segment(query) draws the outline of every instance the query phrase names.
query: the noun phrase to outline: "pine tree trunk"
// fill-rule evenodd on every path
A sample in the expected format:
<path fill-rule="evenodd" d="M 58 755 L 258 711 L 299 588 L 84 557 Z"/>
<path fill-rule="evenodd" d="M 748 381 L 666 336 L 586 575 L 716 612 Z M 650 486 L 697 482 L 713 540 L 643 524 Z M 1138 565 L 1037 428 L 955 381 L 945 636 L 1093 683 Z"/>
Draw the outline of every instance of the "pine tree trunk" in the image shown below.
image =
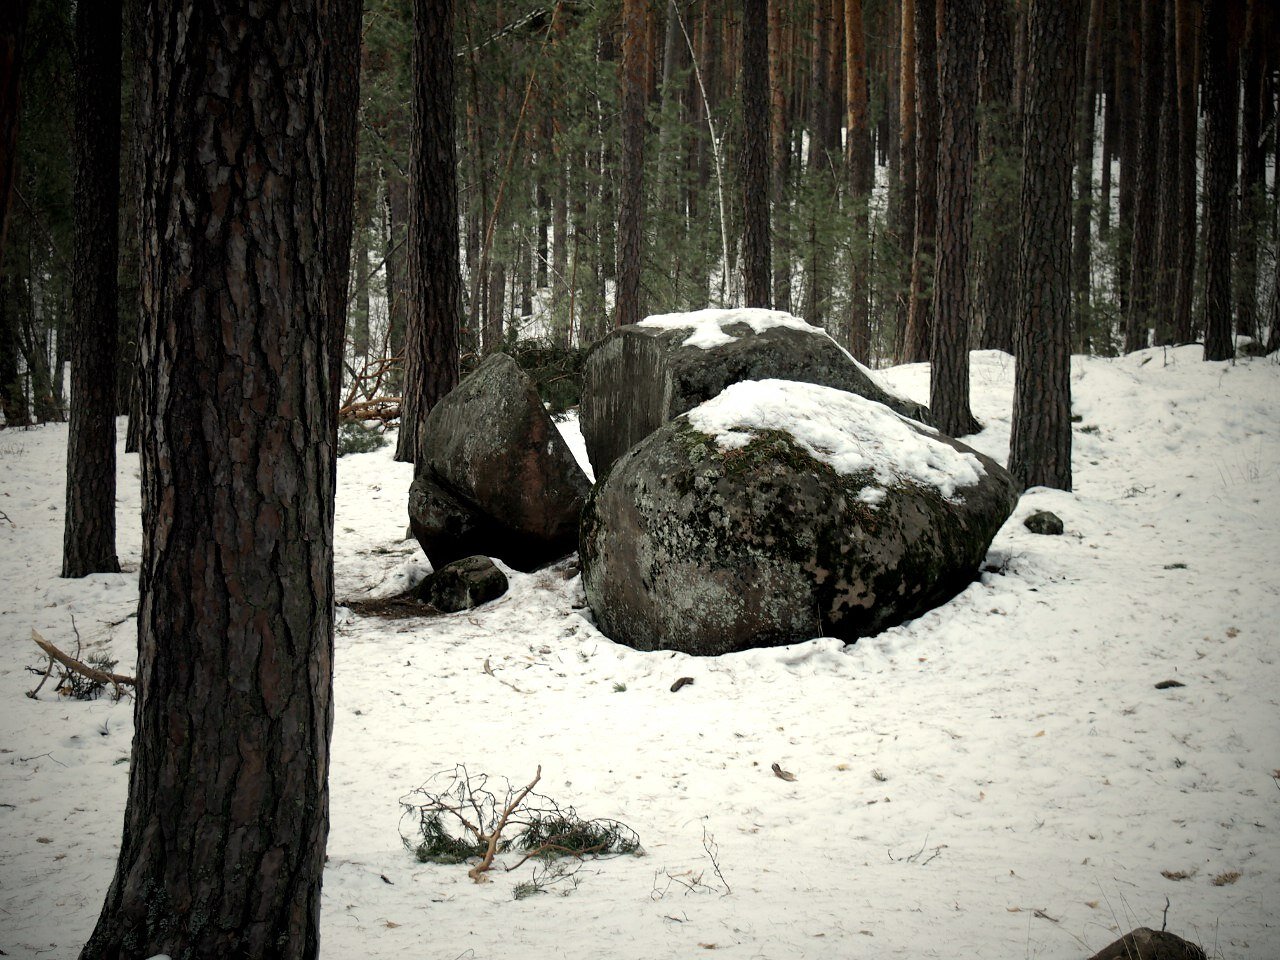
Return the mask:
<path fill-rule="evenodd" d="M 1116 0 L 1120 5 L 1118 46 L 1116 54 L 1116 82 L 1119 113 L 1119 140 L 1120 178 L 1118 188 L 1118 207 L 1114 278 L 1117 306 L 1122 317 L 1128 317 L 1129 305 L 1138 157 L 1139 121 L 1139 98 L 1137 65 L 1140 60 L 1141 42 L 1140 25 L 1141 19 L 1136 0 Z"/>
<path fill-rule="evenodd" d="M 784 67 L 782 57 L 784 38 L 782 11 L 785 0 L 768 0 L 769 33 L 770 123 L 772 173 L 770 183 L 773 208 L 772 262 L 773 280 L 773 301 L 776 309 L 787 312 L 791 310 L 791 291 L 789 183 L 790 167 L 789 125 Z"/>
<path fill-rule="evenodd" d="M 72 329 L 70 333 L 72 392 L 68 438 L 62 576 L 76 578 L 99 572 L 119 573 L 115 534 L 116 448 L 115 405 L 118 309 L 117 277 L 122 13 L 119 0 L 103 0 L 76 6 L 74 257 L 72 281 Z"/>
<path fill-rule="evenodd" d="M 386 171 L 387 211 L 386 266 L 388 309 L 387 351 L 388 357 L 399 358 L 400 363 L 392 368 L 389 385 L 396 391 L 402 390 L 404 381 L 407 315 L 409 291 L 407 261 L 408 185 L 404 177 L 392 167 Z"/>
<path fill-rule="evenodd" d="M 1194 283 L 1196 260 L 1197 222 L 1197 155 L 1196 146 L 1198 121 L 1197 98 L 1197 27 L 1195 15 L 1199 8 L 1198 0 L 1175 0 L 1176 8 L 1177 79 L 1179 152 L 1178 163 L 1178 195 L 1177 208 L 1179 221 L 1173 320 L 1173 335 L 1176 342 L 1185 343 L 1192 341 Z"/>
<path fill-rule="evenodd" d="M 1028 22 L 1028 68 L 1025 90 L 1024 161 L 1021 200 L 1022 233 L 1019 266 L 1019 304 L 1017 356 L 1009 470 L 1025 486 L 1046 486 L 1064 490 L 1072 489 L 1070 367 L 1072 182 L 1080 64 L 1079 45 L 1084 13 L 1083 0 L 1059 0 L 1053 3 L 1032 2 Z"/>
<path fill-rule="evenodd" d="M 1103 0 L 1092 0 L 1089 13 L 1084 65 L 1081 87 L 1082 91 L 1078 113 L 1075 188 L 1076 201 L 1073 226 L 1072 259 L 1073 315 L 1078 341 L 1090 342 L 1090 315 L 1093 190 L 1093 174 L 1098 67 L 1105 5 Z"/>
<path fill-rule="evenodd" d="M 853 356 L 863 362 L 871 362 L 870 336 L 871 244 L 869 207 L 874 179 L 874 157 L 870 135 L 867 77 L 867 55 L 862 0 L 844 0 L 846 87 L 848 204 L 853 226 L 853 237 L 851 249 L 849 338 L 848 347 Z"/>
<path fill-rule="evenodd" d="M 1137 127 L 1138 144 L 1134 174 L 1136 181 L 1133 223 L 1133 239 L 1128 268 L 1130 272 L 1129 297 L 1126 313 L 1124 352 L 1132 352 L 1147 347 L 1153 322 L 1159 178 L 1158 160 L 1160 103 L 1163 74 L 1162 58 L 1164 21 L 1162 0 L 1147 0 L 1141 3 L 1141 38 L 1139 123 Z"/>
<path fill-rule="evenodd" d="M 1257 294 L 1259 229 L 1265 217 L 1265 151 L 1263 141 L 1263 106 L 1267 37 L 1264 33 L 1264 0 L 1249 0 L 1242 59 L 1243 105 L 1241 119 L 1239 220 L 1236 235 L 1235 276 L 1232 284 L 1236 302 L 1236 333 L 1255 338 L 1259 336 Z"/>
<path fill-rule="evenodd" d="M 893 220 L 902 266 L 895 316 L 895 358 L 902 359 L 905 355 L 906 334 L 909 318 L 912 255 L 914 247 L 917 182 L 916 145 L 916 75 L 915 0 L 901 0 L 900 67 L 899 104 L 901 173 L 897 208 Z"/>
<path fill-rule="evenodd" d="M 1206 158 L 1204 172 L 1204 202 L 1203 227 L 1205 252 L 1204 359 L 1210 361 L 1231 359 L 1234 355 L 1232 313 L 1231 242 L 1237 155 L 1236 142 L 1239 81 L 1238 52 L 1234 40 L 1239 37 L 1243 17 L 1242 0 L 1205 0 L 1203 18 L 1203 61 Z"/>
<path fill-rule="evenodd" d="M 643 183 L 645 103 L 645 0 L 623 0 L 622 85 L 622 154 L 618 232 L 618 262 L 615 325 L 622 326 L 638 322 L 643 316 L 640 298 L 643 239 Z"/>
<path fill-rule="evenodd" d="M 904 357 L 905 362 L 920 362 L 929 360 L 932 320 L 931 313 L 937 221 L 938 95 L 936 36 L 936 0 L 915 0 L 916 86 L 916 166 L 917 180 L 910 302 Z"/>
<path fill-rule="evenodd" d="M 349 254 L 349 236 L 331 236 L 324 202 L 331 193 L 325 134 L 337 111 L 328 102 L 325 45 L 355 34 L 321 21 L 321 5 L 298 0 L 268 16 L 239 10 L 220 16 L 200 2 L 149 8 L 146 107 L 149 126 L 143 201 L 144 330 L 143 548 L 139 608 L 138 695 L 123 840 L 114 880 L 82 960 L 138 958 L 161 954 L 189 958 L 314 958 L 318 952 L 320 887 L 328 820 L 327 778 L 332 721 L 334 414 L 328 272 Z"/>
<path fill-rule="evenodd" d="M 1179 169 L 1178 112 L 1176 20 L 1175 0 L 1162 0 L 1164 7 L 1165 30 L 1162 45 L 1162 79 L 1159 124 L 1156 258 L 1154 265 L 1154 289 L 1151 314 L 1155 331 L 1155 345 L 1167 345 L 1173 341 L 1173 328 L 1179 233 L 1182 227 L 1179 215 Z"/>
<path fill-rule="evenodd" d="M 958 437 L 980 429 L 969 408 L 969 346 L 970 306 L 968 285 L 972 228 L 972 184 L 977 132 L 977 64 L 982 0 L 943 0 L 944 22 L 939 53 L 939 83 L 948 94 L 940 102 L 938 166 L 938 235 L 931 346 L 930 408 L 935 426 L 945 434 Z"/>
<path fill-rule="evenodd" d="M 974 254 L 977 320 L 980 326 L 978 341 L 979 347 L 1013 353 L 1017 297 L 1018 209 L 1021 169 L 1020 118 L 1013 101 L 1015 79 L 1014 38 L 1016 14 L 1004 0 L 984 0 L 979 68 L 979 100 L 980 104 L 978 205 L 975 216 L 980 228 Z"/>
<path fill-rule="evenodd" d="M 409 175 L 409 210 L 407 256 L 410 288 L 406 329 L 406 369 L 397 460 L 423 463 L 427 438 L 423 426 L 430 409 L 459 382 L 459 346 L 462 280 L 460 276 L 456 146 L 454 137 L 456 81 L 454 71 L 453 0 L 414 0 L 413 134 Z"/>
<path fill-rule="evenodd" d="M 8 0 L 0 9 L 0 273 L 3 266 L 15 178 L 21 99 L 20 85 L 27 17 L 31 0 Z"/>
<path fill-rule="evenodd" d="M 741 82 L 743 118 L 743 139 L 740 164 L 743 198 L 743 273 L 745 306 L 750 307 L 771 307 L 771 261 L 769 207 L 769 149 L 770 138 L 767 94 L 768 78 L 768 45 L 767 0 L 743 0 Z"/>

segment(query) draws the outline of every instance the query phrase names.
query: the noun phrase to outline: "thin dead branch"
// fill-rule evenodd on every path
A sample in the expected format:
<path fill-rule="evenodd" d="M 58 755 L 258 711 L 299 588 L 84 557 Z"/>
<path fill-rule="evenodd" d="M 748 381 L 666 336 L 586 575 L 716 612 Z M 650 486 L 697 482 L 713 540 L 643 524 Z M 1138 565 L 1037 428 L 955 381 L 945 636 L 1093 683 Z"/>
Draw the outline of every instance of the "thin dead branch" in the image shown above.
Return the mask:
<path fill-rule="evenodd" d="M 539 781 L 541 776 L 540 764 L 532 781 L 524 787 L 516 797 L 508 803 L 500 815 L 497 824 L 487 837 L 481 835 L 481 839 L 486 843 L 486 849 L 480 861 L 467 872 L 474 882 L 482 882 L 482 874 L 489 870 L 496 854 L 500 837 L 512 814 L 520 805 Z"/>
<path fill-rule="evenodd" d="M 114 688 L 116 700 L 122 696 L 121 686 L 137 687 L 137 682 L 134 677 L 102 671 L 88 665 L 79 660 L 64 653 L 33 628 L 31 632 L 33 641 L 50 657 L 50 668 L 53 660 L 57 660 L 64 668 L 95 682 L 105 685 L 109 684 Z M 35 690 L 28 695 L 34 697 Z"/>

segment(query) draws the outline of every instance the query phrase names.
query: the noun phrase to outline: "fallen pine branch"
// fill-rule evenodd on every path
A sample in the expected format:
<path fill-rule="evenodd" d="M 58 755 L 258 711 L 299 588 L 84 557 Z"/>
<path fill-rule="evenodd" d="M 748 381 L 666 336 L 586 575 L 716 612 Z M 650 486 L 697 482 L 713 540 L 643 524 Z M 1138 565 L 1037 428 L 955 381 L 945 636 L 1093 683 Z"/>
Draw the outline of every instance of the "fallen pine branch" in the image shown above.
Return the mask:
<path fill-rule="evenodd" d="M 96 669 L 61 651 L 33 628 L 31 632 L 33 641 L 50 657 L 50 666 L 55 659 L 66 669 L 85 677 L 90 680 L 104 685 L 109 684 L 114 688 L 116 699 L 122 696 L 121 686 L 137 687 L 136 679 L 126 675 L 112 673 Z M 39 690 L 39 686 L 28 695 L 34 697 L 34 693 Z"/>

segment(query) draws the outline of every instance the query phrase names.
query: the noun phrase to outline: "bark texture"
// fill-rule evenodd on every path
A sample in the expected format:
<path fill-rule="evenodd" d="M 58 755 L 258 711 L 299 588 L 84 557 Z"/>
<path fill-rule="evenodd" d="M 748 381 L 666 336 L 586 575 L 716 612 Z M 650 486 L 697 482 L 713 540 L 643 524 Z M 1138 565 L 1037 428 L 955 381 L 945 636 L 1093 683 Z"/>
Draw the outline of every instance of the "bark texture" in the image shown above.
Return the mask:
<path fill-rule="evenodd" d="M 982 349 L 998 349 L 1012 354 L 1017 294 L 1018 196 L 1020 185 L 1020 116 L 1014 106 L 1014 21 L 1017 15 L 1006 0 L 984 0 L 978 86 L 980 107 L 978 207 L 975 214 L 980 227 L 976 241 L 975 260 L 976 308 L 980 331 L 978 343 Z"/>
<path fill-rule="evenodd" d="M 1147 0 L 1141 3 L 1141 44 L 1136 163 L 1134 170 L 1135 187 L 1131 257 L 1129 265 L 1129 298 L 1126 311 L 1124 351 L 1131 352 L 1148 346 L 1154 301 L 1159 179 L 1158 159 L 1164 17 L 1162 0 Z"/>
<path fill-rule="evenodd" d="M 1198 122 L 1197 87 L 1197 36 L 1196 17 L 1200 0 L 1175 0 L 1176 16 L 1177 79 L 1179 156 L 1178 161 L 1178 214 L 1179 222 L 1173 310 L 1173 335 L 1176 342 L 1186 343 L 1192 339 L 1192 326 L 1197 230 L 1197 158 L 1195 148 Z"/>
<path fill-rule="evenodd" d="M 20 93 L 20 77 L 29 0 L 11 0 L 0 7 L 0 264 L 3 260 L 16 166 L 16 157 L 21 98 Z"/>
<path fill-rule="evenodd" d="M 741 168 L 744 219 L 743 228 L 743 269 L 745 307 L 771 307 L 770 191 L 769 150 L 770 141 L 768 102 L 767 97 L 769 56 L 768 45 L 767 0 L 744 0 L 742 27 L 742 67 L 741 78 L 743 121 L 743 138 Z"/>
<path fill-rule="evenodd" d="M 345 257 L 350 239 L 329 234 L 326 118 L 331 117 L 324 45 L 338 35 L 324 0 L 252 11 L 190 0 L 148 5 L 142 212 L 143 529 L 135 731 L 121 855 L 100 919 L 81 958 L 311 958 L 317 956 L 321 877 L 327 833 L 333 625 L 332 531 L 335 407 L 326 271 L 337 250 Z"/>
<path fill-rule="evenodd" d="M 647 4 L 642 0 L 623 0 L 622 78 L 622 152 L 618 238 L 617 290 L 615 324 L 621 327 L 641 320 L 640 285 L 642 266 L 642 233 L 645 85 L 645 16 Z"/>
<path fill-rule="evenodd" d="M 937 224 L 938 100 L 936 12 L 938 0 L 915 0 L 915 71 L 916 89 L 915 106 L 916 200 L 909 311 L 904 356 L 906 363 L 929 360 L 933 272 Z"/>
<path fill-rule="evenodd" d="M 1203 75 L 1206 157 L 1204 173 L 1204 201 L 1203 229 L 1205 252 L 1204 339 L 1204 360 L 1225 360 L 1233 357 L 1232 321 L 1231 232 L 1236 182 L 1236 145 L 1239 60 L 1232 36 L 1238 37 L 1242 19 L 1242 0 L 1205 0 L 1203 11 Z"/>
<path fill-rule="evenodd" d="M 979 429 L 969 406 L 969 355 L 970 308 L 969 271 L 972 228 L 972 184 L 977 132 L 977 56 L 981 18 L 981 0 L 944 0 L 940 56 L 940 82 L 947 95 L 941 99 L 938 160 L 938 235 L 931 346 L 930 406 L 936 426 L 945 434 L 962 437 Z"/>
<path fill-rule="evenodd" d="M 119 0 L 77 4 L 75 22 L 75 111 L 74 258 L 72 279 L 71 386 L 62 577 L 81 577 L 97 572 L 119 573 L 116 545 L 115 490 L 116 446 L 115 407 L 118 310 L 117 293 L 122 12 Z"/>
<path fill-rule="evenodd" d="M 397 460 L 422 463 L 427 438 L 422 427 L 433 406 L 459 383 L 459 331 L 461 315 L 461 279 L 456 172 L 453 0 L 414 0 L 413 130 L 410 162 L 407 255 L 409 282 L 406 340 L 406 369 Z"/>
<path fill-rule="evenodd" d="M 870 304 L 871 250 L 869 203 L 874 181 L 874 162 L 870 134 L 867 77 L 867 55 L 862 2 L 858 0 L 844 0 L 847 143 L 847 169 L 850 213 L 854 226 L 851 255 L 849 337 L 847 345 L 851 353 L 862 362 L 870 362 Z"/>
<path fill-rule="evenodd" d="M 1019 308 L 1014 402 L 1009 471 L 1026 487 L 1039 485 L 1071 490 L 1070 353 L 1070 271 L 1073 151 L 1079 72 L 1078 43 L 1084 9 L 1082 0 L 1031 3 L 1027 32 L 1029 51 L 1026 86 L 1019 270 Z"/>

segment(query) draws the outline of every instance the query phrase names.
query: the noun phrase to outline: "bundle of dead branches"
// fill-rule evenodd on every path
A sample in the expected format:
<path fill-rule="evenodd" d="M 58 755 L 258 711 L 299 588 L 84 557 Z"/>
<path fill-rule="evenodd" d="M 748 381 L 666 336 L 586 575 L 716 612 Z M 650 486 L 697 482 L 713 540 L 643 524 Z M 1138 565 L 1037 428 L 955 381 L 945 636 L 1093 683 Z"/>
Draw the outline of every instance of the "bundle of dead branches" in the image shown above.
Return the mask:
<path fill-rule="evenodd" d="M 476 860 L 468 872 L 473 880 L 482 882 L 500 853 L 519 852 L 517 861 L 503 867 L 508 873 L 533 858 L 573 857 L 579 860 L 642 853 L 638 836 L 628 826 L 609 819 L 583 820 L 573 808 L 533 792 L 541 777 L 541 767 L 529 784 L 516 790 L 507 780 L 501 788 L 491 788 L 488 774 L 471 774 L 463 764 L 450 771 L 441 771 L 402 799 L 401 837 L 406 847 L 422 862 L 454 864 Z"/>

